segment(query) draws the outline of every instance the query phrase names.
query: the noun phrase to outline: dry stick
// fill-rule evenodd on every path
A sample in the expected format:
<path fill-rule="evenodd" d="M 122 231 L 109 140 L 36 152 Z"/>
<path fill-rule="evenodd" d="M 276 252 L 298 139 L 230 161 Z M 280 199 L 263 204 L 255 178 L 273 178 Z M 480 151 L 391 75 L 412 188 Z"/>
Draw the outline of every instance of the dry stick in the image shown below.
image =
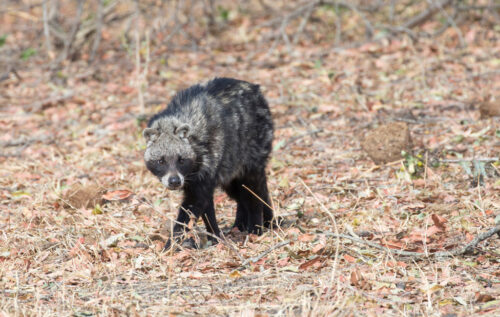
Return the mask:
<path fill-rule="evenodd" d="M 64 100 L 72 98 L 74 96 L 74 92 L 73 91 L 69 91 L 59 96 L 51 97 L 49 97 L 40 101 L 35 102 L 29 105 L 23 106 L 24 109 L 32 113 L 35 113 L 39 111 L 45 106 L 51 104 L 60 102 Z"/>
<path fill-rule="evenodd" d="M 50 58 L 54 57 L 53 56 L 51 41 L 50 36 L 50 31 L 48 23 L 48 13 L 47 2 L 50 0 L 44 0 L 42 4 L 43 16 L 43 28 L 47 53 Z"/>
<path fill-rule="evenodd" d="M 434 5 L 430 5 L 426 11 L 422 12 L 414 17 L 404 24 L 403 25 L 404 28 L 409 29 L 413 28 L 416 26 L 420 25 L 428 20 L 442 8 L 449 5 L 453 0 L 443 0 L 438 3 L 439 4 Z"/>
<path fill-rule="evenodd" d="M 96 31 L 94 40 L 89 60 L 91 63 L 93 62 L 98 48 L 101 40 L 101 36 L 103 21 L 103 9 L 104 3 L 103 5 L 104 0 L 98 0 L 97 15 L 96 19 L 97 19 Z"/>
<path fill-rule="evenodd" d="M 500 160 L 500 157 L 492 157 L 490 158 L 472 158 L 454 159 L 447 159 L 439 160 L 439 162 L 446 163 L 451 163 L 470 162 L 474 162 L 472 161 L 481 162 L 495 162 Z"/>
<path fill-rule="evenodd" d="M 215 238 L 217 241 L 222 243 L 229 248 L 232 252 L 236 254 L 240 260 L 240 261 L 244 262 L 245 261 L 243 257 L 237 249 L 227 241 L 222 233 L 222 237 L 220 237 L 201 228 L 197 227 L 197 231 L 211 237 Z M 172 222 L 180 225 L 184 227 L 189 229 L 187 224 L 179 222 L 169 217 L 168 217 Z M 181 209 L 187 213 L 193 218 L 194 218 L 193 213 L 189 210 L 186 209 L 181 206 Z M 171 234 L 171 240 L 172 238 L 174 242 L 175 241 L 173 236 Z"/>
<path fill-rule="evenodd" d="M 463 247 L 454 249 L 450 251 L 442 251 L 433 253 L 429 253 L 428 256 L 423 253 L 406 251 L 394 249 L 389 249 L 388 247 L 384 247 L 378 244 L 351 236 L 342 234 L 338 234 L 330 232 L 324 232 L 323 234 L 326 236 L 332 236 L 330 237 L 349 239 L 355 242 L 366 245 L 385 252 L 388 252 L 394 255 L 411 257 L 413 258 L 420 259 L 432 257 L 438 258 L 443 257 L 450 257 L 465 254 L 469 252 L 474 248 L 481 242 L 487 239 L 496 234 L 500 234 L 500 225 L 498 225 L 480 234 L 470 242 Z"/>
<path fill-rule="evenodd" d="M 335 24 L 336 28 L 335 43 L 334 41 L 335 46 L 339 46 L 342 39 L 342 33 L 341 35 L 342 29 L 341 16 L 338 3 L 335 6 L 335 13 L 336 17 Z"/>
<path fill-rule="evenodd" d="M 44 142 L 50 140 L 52 142 L 53 138 L 49 136 L 38 136 L 40 137 L 27 138 L 23 137 L 9 141 L 4 142 L 0 142 L 0 147 L 11 147 L 24 146 L 28 146 L 36 142 Z"/>
<path fill-rule="evenodd" d="M 57 63 L 58 64 L 67 59 L 71 49 L 77 33 L 81 25 L 81 19 L 83 11 L 83 6 L 85 2 L 84 0 L 78 0 L 78 5 L 77 9 L 76 20 L 72 27 L 71 31 L 65 42 L 65 45 L 64 50 Z"/>
<path fill-rule="evenodd" d="M 463 47 L 467 46 L 466 45 L 466 43 L 463 37 L 463 35 L 461 31 L 458 27 L 453 18 L 446 12 L 442 6 L 438 3 L 437 5 L 441 14 L 445 16 L 447 20 L 447 23 L 451 25 L 456 32 L 458 36 L 460 42 L 460 46 Z M 432 5 L 432 2 L 429 0 L 426 1 L 430 4 L 428 5 Z"/>
<path fill-rule="evenodd" d="M 287 245 L 290 243 L 290 240 L 286 240 L 277 244 L 258 255 L 258 256 L 250 258 L 244 261 L 241 266 L 243 267 L 247 265 L 251 262 L 251 263 L 255 263 L 264 257 L 272 251 Z"/>
<path fill-rule="evenodd" d="M 302 184 L 313 197 L 316 201 L 321 207 L 325 213 L 329 216 L 332 221 L 334 226 L 335 234 L 339 235 L 338 227 L 336 221 L 335 217 L 332 214 L 317 197 L 307 185 L 300 177 L 299 179 Z M 332 272 L 332 278 L 335 278 L 336 269 L 337 269 L 339 253 L 340 245 L 340 240 L 338 237 L 336 240 L 335 253 L 334 262 Z M 337 293 L 339 289 L 338 279 L 337 282 Z"/>
<path fill-rule="evenodd" d="M 313 11 L 314 11 L 314 7 L 310 7 L 306 12 L 306 13 L 301 22 L 297 30 L 294 38 L 293 39 L 292 43 L 295 45 L 297 44 L 301 35 L 304 30 L 307 23 L 310 18 Z"/>
<path fill-rule="evenodd" d="M 365 25 L 365 30 L 367 39 L 371 39 L 373 36 L 374 32 L 374 28 L 364 14 L 354 5 L 348 1 L 347 2 L 339 1 L 322 1 L 319 3 L 324 4 L 329 4 L 334 5 L 343 6 L 348 8 L 355 13 L 360 16 L 363 21 Z"/>
<path fill-rule="evenodd" d="M 306 136 L 311 135 L 318 133 L 323 132 L 323 129 L 316 129 L 314 130 L 308 131 L 304 133 L 290 137 L 288 141 L 282 146 L 285 147 Z"/>
<path fill-rule="evenodd" d="M 140 113 L 144 113 L 145 111 L 144 98 L 142 90 L 142 78 L 140 52 L 140 46 L 139 33 L 138 28 L 136 28 L 135 33 L 136 50 L 135 54 L 136 60 L 136 74 L 137 78 L 136 80 L 137 82 L 138 100 L 140 108 Z"/>

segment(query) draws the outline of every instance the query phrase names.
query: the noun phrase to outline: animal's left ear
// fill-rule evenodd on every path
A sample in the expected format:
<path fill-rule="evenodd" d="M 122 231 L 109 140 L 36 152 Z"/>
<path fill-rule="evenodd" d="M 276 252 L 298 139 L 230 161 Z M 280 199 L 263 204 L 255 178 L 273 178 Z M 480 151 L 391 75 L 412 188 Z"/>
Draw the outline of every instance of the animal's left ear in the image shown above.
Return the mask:
<path fill-rule="evenodd" d="M 182 125 L 176 128 L 175 133 L 177 135 L 181 138 L 184 139 L 186 139 L 188 136 L 190 128 L 189 125 L 185 124 Z"/>

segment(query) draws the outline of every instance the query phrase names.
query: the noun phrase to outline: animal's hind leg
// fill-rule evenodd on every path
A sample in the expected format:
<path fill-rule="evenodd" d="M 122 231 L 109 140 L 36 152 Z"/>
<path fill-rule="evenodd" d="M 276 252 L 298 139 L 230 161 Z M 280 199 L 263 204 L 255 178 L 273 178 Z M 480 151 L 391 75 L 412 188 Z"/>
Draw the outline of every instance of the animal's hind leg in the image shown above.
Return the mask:
<path fill-rule="evenodd" d="M 270 228 L 274 225 L 273 212 L 268 190 L 267 183 L 267 179 L 264 171 L 262 177 L 262 181 L 260 197 L 265 203 L 263 205 L 263 223 L 264 227 L 269 228 Z"/>
<path fill-rule="evenodd" d="M 248 221 L 248 229 L 249 233 L 261 234 L 264 221 L 271 222 L 273 217 L 272 210 L 263 203 L 270 204 L 269 196 L 267 188 L 265 172 L 264 169 L 257 172 L 249 173 L 243 178 L 243 183 L 248 188 L 243 188 L 241 194 L 241 203 L 247 211 Z"/>
<path fill-rule="evenodd" d="M 248 212 L 245 207 L 245 205 L 241 203 L 241 197 L 243 189 L 241 180 L 237 179 L 231 182 L 225 189 L 226 193 L 233 199 L 237 202 L 237 207 L 235 221 L 232 228 L 237 227 L 240 232 L 248 230 Z"/>

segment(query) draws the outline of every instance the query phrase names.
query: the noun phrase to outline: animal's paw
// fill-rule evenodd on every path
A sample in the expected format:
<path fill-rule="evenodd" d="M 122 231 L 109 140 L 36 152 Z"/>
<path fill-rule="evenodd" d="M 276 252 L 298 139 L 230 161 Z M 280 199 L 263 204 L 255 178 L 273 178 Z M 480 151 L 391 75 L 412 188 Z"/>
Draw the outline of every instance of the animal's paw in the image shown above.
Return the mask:
<path fill-rule="evenodd" d="M 163 249 L 163 251 L 174 251 L 172 252 L 178 251 L 179 247 L 181 247 L 191 249 L 198 249 L 202 248 L 198 241 L 191 237 L 189 238 L 177 237 L 175 238 L 170 238 L 165 245 Z"/>

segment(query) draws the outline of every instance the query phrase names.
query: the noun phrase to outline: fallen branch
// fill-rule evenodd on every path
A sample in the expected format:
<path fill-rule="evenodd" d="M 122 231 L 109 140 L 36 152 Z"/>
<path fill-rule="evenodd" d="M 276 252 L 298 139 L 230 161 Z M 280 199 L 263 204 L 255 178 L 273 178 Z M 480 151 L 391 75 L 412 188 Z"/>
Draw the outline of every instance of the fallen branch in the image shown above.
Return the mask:
<path fill-rule="evenodd" d="M 413 252 L 388 248 L 376 243 L 368 241 L 348 235 L 340 234 L 336 234 L 332 232 L 324 232 L 324 235 L 336 238 L 348 239 L 358 243 L 363 244 L 382 251 L 391 253 L 391 254 L 399 256 L 411 257 L 417 259 L 422 259 L 432 257 L 436 258 L 457 256 L 459 255 L 463 255 L 470 252 L 481 242 L 487 239 L 496 234 L 500 234 L 500 225 L 496 225 L 495 227 L 491 228 L 487 231 L 480 234 L 470 242 L 464 246 L 454 249 L 450 251 L 442 251 L 431 253 L 427 253 Z"/>
<path fill-rule="evenodd" d="M 445 7 L 452 3 L 453 0 L 443 0 L 439 2 L 439 3 L 431 5 L 423 12 L 422 12 L 411 19 L 402 26 L 406 29 L 410 29 L 422 24 L 432 17 L 435 14 Z"/>
<path fill-rule="evenodd" d="M 89 60 L 89 62 L 93 62 L 97 52 L 101 39 L 102 35 L 101 36 L 103 23 L 104 13 L 103 15 L 104 0 L 98 0 L 97 14 L 96 21 L 96 29 L 95 36 L 90 55 Z"/>
<path fill-rule="evenodd" d="M 282 147 L 286 147 L 291 144 L 302 138 L 307 136 L 316 134 L 324 131 L 322 130 L 324 129 L 313 129 L 315 130 L 308 131 L 304 133 L 290 137 L 285 143 Z"/>
<path fill-rule="evenodd" d="M 24 105 L 25 110 L 30 112 L 35 113 L 39 111 L 43 108 L 49 106 L 47 105 L 56 104 L 64 100 L 72 98 L 75 94 L 71 91 L 70 91 L 58 96 L 49 97 L 40 101 L 37 101 L 29 105 L 25 106 Z"/>
<path fill-rule="evenodd" d="M 290 242 L 288 239 L 277 244 L 263 252 L 259 255 L 255 257 L 252 257 L 246 260 L 242 263 L 241 267 L 244 267 L 250 263 L 255 263 L 261 259 L 274 250 L 275 250 L 284 246 L 288 245 Z"/>
<path fill-rule="evenodd" d="M 24 146 L 28 146 L 36 142 L 44 142 L 48 140 L 53 140 L 53 138 L 48 136 L 38 136 L 40 137 L 27 138 L 23 137 L 9 141 L 3 142 L 0 143 L 0 147 L 11 147 Z"/>
<path fill-rule="evenodd" d="M 438 161 L 441 163 L 451 163 L 470 162 L 495 162 L 500 160 L 500 157 L 493 157 L 491 158 L 472 158 L 452 159 L 444 159 Z"/>

